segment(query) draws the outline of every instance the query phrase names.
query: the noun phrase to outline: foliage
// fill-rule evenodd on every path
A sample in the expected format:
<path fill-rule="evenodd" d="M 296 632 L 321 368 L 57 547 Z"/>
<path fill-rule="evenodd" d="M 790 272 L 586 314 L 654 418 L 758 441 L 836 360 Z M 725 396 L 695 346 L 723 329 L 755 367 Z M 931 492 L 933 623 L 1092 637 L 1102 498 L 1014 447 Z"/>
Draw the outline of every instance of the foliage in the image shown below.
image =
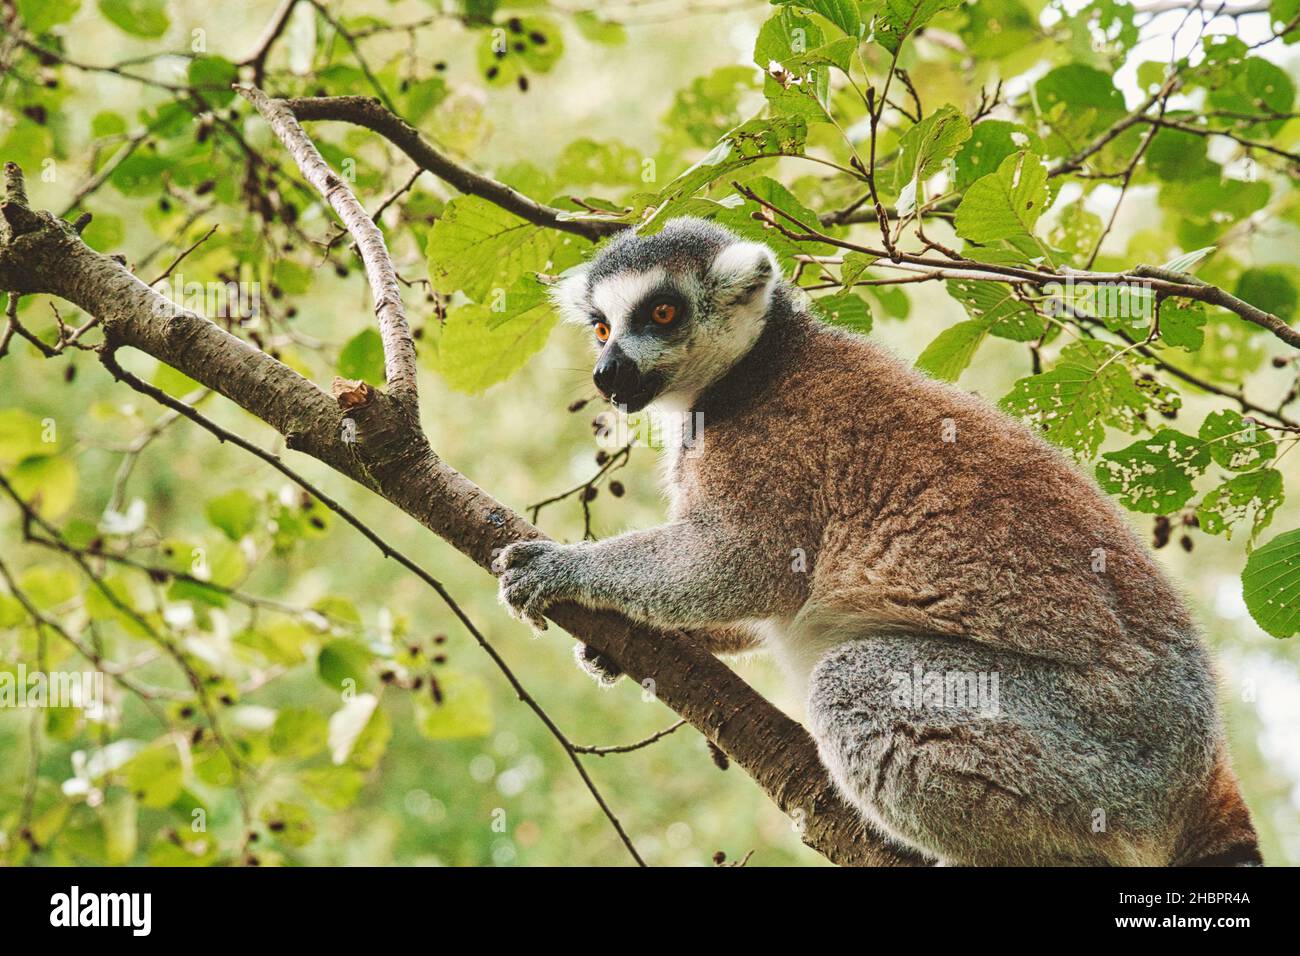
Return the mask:
<path fill-rule="evenodd" d="M 1152 16 L 1120 0 L 827 0 L 725 15 L 752 37 L 752 63 L 731 63 L 706 36 L 694 38 L 707 69 L 684 53 L 654 76 L 667 105 L 654 131 L 638 116 L 636 146 L 602 134 L 602 117 L 547 126 L 560 142 L 529 144 L 493 165 L 488 101 L 508 128 L 622 81 L 617 68 L 593 76 L 583 57 L 609 64 L 648 58 L 636 15 L 485 0 L 402 21 L 386 5 L 304 4 L 264 51 L 229 43 L 215 18 L 162 0 L 20 1 L 0 43 L 0 158 L 20 163 L 57 208 L 95 213 L 85 239 L 105 253 L 129 247 L 139 276 L 162 274 L 173 299 L 206 293 L 205 314 L 309 377 L 384 381 L 383 345 L 359 303 L 359 260 L 230 82 L 249 79 L 280 96 L 376 96 L 466 168 L 484 171 L 560 216 L 532 218 L 420 175 L 371 132 L 334 124 L 310 129 L 324 157 L 375 210 L 417 303 L 419 358 L 460 408 L 493 408 L 492 385 L 537 386 L 537 354 L 558 347 L 545 285 L 621 227 L 653 231 L 674 215 L 703 215 L 772 245 L 787 276 L 828 323 L 911 343 L 918 367 L 939 378 L 1001 388 L 989 396 L 1080 461 L 1125 508 L 1154 522 L 1157 545 L 1177 526 L 1186 547 L 1228 537 L 1249 613 L 1274 638 L 1300 634 L 1300 531 L 1270 531 L 1296 478 L 1287 455 L 1300 438 L 1298 351 L 1283 339 L 1300 299 L 1296 250 L 1300 132 L 1295 83 L 1296 4 L 1282 0 L 1261 17 Z M 308 859 L 335 814 L 374 794 L 386 753 L 457 755 L 509 722 L 493 673 L 447 662 L 446 637 L 419 613 L 381 593 L 335 593 L 358 570 L 340 556 L 338 518 L 311 495 L 231 477 L 132 500 L 130 469 L 173 423 L 96 391 L 81 424 L 116 437 L 109 454 L 14 383 L 38 376 L 42 352 L 11 329 L 1 350 L 0 466 L 13 533 L 46 541 L 0 553 L 0 673 L 115 662 L 103 713 L 50 707 L 27 727 L 0 731 L 0 751 L 16 767 L 30 737 L 39 774 L 0 780 L 0 857 L 7 861 L 187 864 Z M 490 475 L 501 448 L 485 419 L 467 413 L 446 440 Z M 23 329 L 52 349 L 79 318 L 26 298 L 15 311 Z M 557 457 L 527 426 L 528 403 L 514 400 L 508 419 L 536 471 L 563 487 L 573 476 L 541 464 Z M 302 604 L 256 596 L 249 582 L 275 587 L 312 574 L 336 587 Z M 206 401 L 193 382 L 162 366 L 151 380 L 170 395 Z M 444 849 L 457 862 L 509 861 L 510 855 L 477 847 Z M 231 287 L 258 292 L 251 312 L 223 297 Z M 1175 36 L 1172 55 L 1154 59 L 1146 39 Z M 1247 304 L 1275 318 L 1283 333 L 1247 318 Z"/>

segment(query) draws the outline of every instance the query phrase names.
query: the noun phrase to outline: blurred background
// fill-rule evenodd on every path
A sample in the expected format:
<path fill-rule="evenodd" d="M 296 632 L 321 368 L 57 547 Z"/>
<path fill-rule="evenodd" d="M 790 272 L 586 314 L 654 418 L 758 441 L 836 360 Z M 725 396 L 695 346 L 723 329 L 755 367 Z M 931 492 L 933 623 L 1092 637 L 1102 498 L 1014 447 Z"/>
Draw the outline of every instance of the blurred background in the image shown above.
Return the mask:
<path fill-rule="evenodd" d="M 304 608 L 328 600 L 356 615 L 365 640 L 400 644 L 413 635 L 440 654 L 485 695 L 491 730 L 461 739 L 432 739 L 419 733 L 412 695 L 384 693 L 392 737 L 347 806 L 313 805 L 314 838 L 284 851 L 286 858 L 312 864 L 623 865 L 627 855 L 559 747 L 434 595 L 338 520 L 325 529 L 258 550 L 238 588 Z M 664 183 L 701 153 L 682 137 L 678 96 L 696 79 L 733 66 L 752 78 L 753 40 L 769 10 L 765 3 L 628 5 L 624 41 L 613 46 L 561 19 L 565 56 L 521 91 L 480 82 L 475 36 L 453 19 L 374 41 L 375 57 L 413 42 L 424 59 L 439 62 L 451 93 L 420 123 L 480 169 L 522 185 L 532 170 L 553 171 L 576 131 L 623 144 L 632 158 L 657 157 Z M 76 480 L 61 521 L 99 525 L 111 509 L 158 538 L 220 545 L 207 504 L 232 488 L 259 499 L 294 501 L 297 491 L 268 467 L 185 422 L 165 424 L 136 457 L 123 451 L 158 423 L 164 412 L 113 381 L 90 354 L 45 363 L 21 342 L 0 366 L 0 416 L 12 410 L 58 423 L 63 455 L 75 462 Z M 1158 552 L 1173 579 L 1182 584 L 1215 650 L 1236 765 L 1270 863 L 1300 863 L 1300 667 L 1294 642 L 1274 640 L 1254 625 L 1241 599 L 1242 542 L 1196 533 L 1191 552 L 1174 543 Z M 571 403 L 592 397 L 588 343 L 580 330 L 561 328 L 517 376 L 479 395 L 460 394 L 427 370 L 421 384 L 425 426 L 441 457 L 518 511 L 590 479 L 598 468 L 592 422 L 597 402 L 570 412 Z M 718 850 L 734 861 L 755 850 L 752 865 L 824 865 L 741 769 L 719 770 L 698 732 L 685 727 L 643 750 L 583 759 L 643 856 L 652 864 L 707 865 Z M 553 629 L 540 639 L 499 610 L 492 579 L 396 510 L 304 458 L 289 452 L 292 463 L 443 581 L 541 704 L 578 744 L 628 744 L 673 724 L 677 716 L 627 682 L 600 691 L 572 664 L 571 639 Z M 177 820 L 177 809 L 107 792 L 98 808 L 69 807 L 47 862 L 164 862 L 153 845 Z M 29 177 L 34 206 L 60 209 L 84 176 L 94 117 L 156 100 L 158 93 L 120 76 L 67 72 L 56 122 L 69 154 L 54 182 Z M 301 332 L 331 355 L 369 321 L 369 293 L 359 272 L 320 268 L 294 300 Z M 664 514 L 653 451 L 635 448 L 624 466 L 606 475 L 589 506 L 598 537 L 655 524 Z M 192 28 L 206 29 L 213 49 L 236 61 L 256 44 L 277 3 L 171 0 L 169 41 L 183 49 Z M 157 196 L 133 197 L 104 189 L 89 204 L 132 262 L 171 240 L 158 268 L 182 247 L 158 224 Z M 286 707 L 333 713 L 339 701 L 310 662 L 283 669 L 238 700 L 249 728 Z M 911 360 L 942 329 L 965 316 L 939 288 L 912 286 L 907 320 L 878 316 L 872 334 Z M 153 48 L 110 26 L 88 1 L 65 28 L 66 54 L 72 60 L 111 64 Z M 27 789 L 28 715 L 0 708 L 0 819 L 12 822 Z M 96 748 L 94 735 L 77 733 L 43 747 L 37 813 L 59 806 Z M 963 378 L 962 385 L 995 400 L 1030 370 L 1023 345 L 994 339 Z M 68 565 L 22 541 L 16 508 L 0 500 L 0 552 L 6 562 L 56 589 Z M 224 847 L 238 841 L 238 808 L 230 789 L 199 782 L 186 785 Z M 268 761 L 258 777 L 258 803 L 298 799 L 304 765 L 285 759 Z M 268 429 L 215 395 L 203 401 L 204 414 L 271 449 L 281 447 Z M 540 527 L 561 540 L 582 538 L 583 504 L 571 496 L 540 511 Z M 794 715 L 799 713 L 772 664 L 755 657 L 734 662 L 744 678 Z M 429 15 L 426 3 L 358 0 L 346 12 L 405 23 Z M 1294 228 L 1252 239 L 1256 263 L 1294 261 L 1298 248 Z M 244 607 L 207 609 L 194 627 L 222 642 L 244 627 Z M 106 811 L 130 803 L 129 855 L 105 856 Z M 1156 215 L 1151 196 L 1136 195 L 1115 227 L 1120 249 Z M 116 737 L 150 741 L 158 734 L 147 715 L 128 704 Z M 1270 395 L 1285 387 L 1285 375 L 1264 362 L 1245 382 L 1248 391 Z M 403 165 L 391 160 L 380 186 L 357 190 L 370 208 L 402 180 Z M 321 384 L 334 372 L 312 347 L 286 347 Z M 416 243 L 390 238 L 405 274 L 422 275 L 423 256 Z M 729 109 L 738 123 L 762 106 L 762 92 L 751 80 Z M 406 301 L 417 328 L 436 321 L 433 306 L 414 288 Z M 1275 515 L 1274 531 L 1300 526 L 1300 500 L 1292 498 Z M 0 661 L 14 659 L 22 629 L 0 629 Z M 1221 403 L 1187 393 L 1183 398 L 1195 422 Z M 33 328 L 51 326 L 48 303 L 23 302 Z M 134 354 L 123 361 L 147 379 L 159 374 L 149 359 Z M 1295 77 L 1300 50 L 1285 47 L 1275 57 Z M 1300 476 L 1300 455 L 1280 462 L 1291 488 Z M 174 65 L 161 60 L 141 71 L 163 79 Z M 426 176 L 422 187 L 439 200 L 452 194 Z M 930 77 L 955 89 L 965 82 L 959 74 Z M 364 143 L 369 133 L 329 131 Z M 1151 520 L 1132 515 L 1144 536 Z"/>

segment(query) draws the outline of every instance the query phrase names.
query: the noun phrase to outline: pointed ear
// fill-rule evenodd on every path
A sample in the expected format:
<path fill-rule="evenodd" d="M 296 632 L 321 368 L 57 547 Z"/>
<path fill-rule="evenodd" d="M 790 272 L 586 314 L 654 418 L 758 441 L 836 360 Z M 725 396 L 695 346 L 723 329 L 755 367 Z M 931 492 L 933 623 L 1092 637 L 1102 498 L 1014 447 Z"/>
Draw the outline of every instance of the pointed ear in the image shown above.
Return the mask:
<path fill-rule="evenodd" d="M 588 299 L 588 264 L 583 264 L 565 271 L 549 291 L 550 298 L 562 320 L 569 323 L 584 325 L 590 322 L 590 307 Z"/>
<path fill-rule="evenodd" d="M 754 306 L 760 310 L 764 309 L 779 276 L 779 268 L 775 256 L 769 247 L 759 242 L 741 241 L 729 245 L 717 254 L 710 268 L 710 278 L 716 287 L 715 306 L 727 308 Z"/>

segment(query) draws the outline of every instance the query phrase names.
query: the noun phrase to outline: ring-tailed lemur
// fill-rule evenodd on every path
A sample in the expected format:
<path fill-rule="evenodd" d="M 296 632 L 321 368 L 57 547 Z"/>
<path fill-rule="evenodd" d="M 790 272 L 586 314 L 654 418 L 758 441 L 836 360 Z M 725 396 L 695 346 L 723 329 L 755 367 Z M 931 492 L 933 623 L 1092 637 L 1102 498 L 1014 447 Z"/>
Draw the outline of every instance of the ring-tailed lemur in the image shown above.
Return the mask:
<path fill-rule="evenodd" d="M 807 718 L 825 764 L 841 791 L 883 835 L 940 862 L 955 864 L 1221 864 L 1259 862 L 1257 840 L 1228 761 L 1206 649 L 1183 603 L 1114 504 L 1058 451 L 980 398 L 923 376 L 877 345 L 814 320 L 780 276 L 772 251 L 699 219 L 676 219 L 656 235 L 622 235 L 555 290 L 565 317 L 590 327 L 598 353 L 596 387 L 618 406 L 702 413 L 704 438 L 689 454 L 669 453 L 670 523 L 590 543 L 520 542 L 506 548 L 497 560 L 502 600 L 538 628 L 547 606 L 563 600 L 613 610 L 664 628 L 716 629 L 719 653 L 765 644 L 807 692 Z"/>

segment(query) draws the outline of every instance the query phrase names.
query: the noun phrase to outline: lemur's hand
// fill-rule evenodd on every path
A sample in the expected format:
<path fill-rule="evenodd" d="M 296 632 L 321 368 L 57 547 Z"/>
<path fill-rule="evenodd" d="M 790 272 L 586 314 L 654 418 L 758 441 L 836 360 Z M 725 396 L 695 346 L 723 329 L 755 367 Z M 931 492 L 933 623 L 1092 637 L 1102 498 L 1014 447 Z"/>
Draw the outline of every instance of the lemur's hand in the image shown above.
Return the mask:
<path fill-rule="evenodd" d="M 543 615 L 547 607 L 573 596 L 574 546 L 548 541 L 521 541 L 505 547 L 492 564 L 492 570 L 499 575 L 499 598 L 512 615 L 528 623 L 538 632 L 548 627 Z"/>

